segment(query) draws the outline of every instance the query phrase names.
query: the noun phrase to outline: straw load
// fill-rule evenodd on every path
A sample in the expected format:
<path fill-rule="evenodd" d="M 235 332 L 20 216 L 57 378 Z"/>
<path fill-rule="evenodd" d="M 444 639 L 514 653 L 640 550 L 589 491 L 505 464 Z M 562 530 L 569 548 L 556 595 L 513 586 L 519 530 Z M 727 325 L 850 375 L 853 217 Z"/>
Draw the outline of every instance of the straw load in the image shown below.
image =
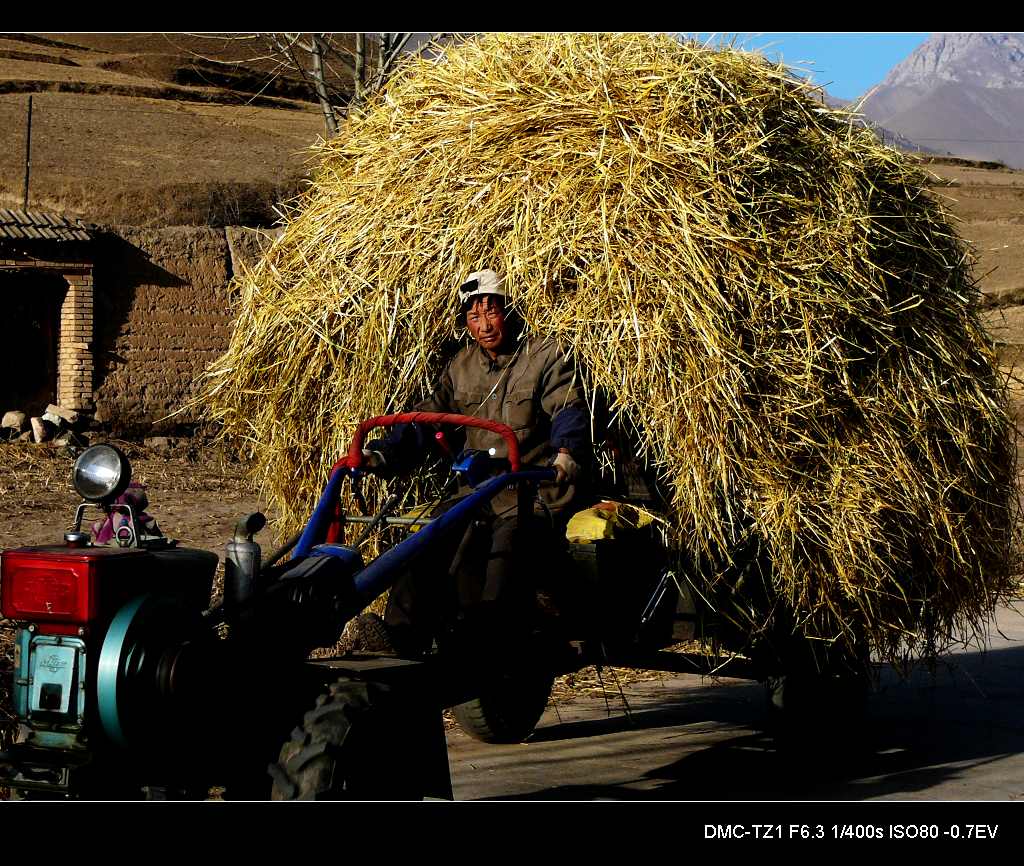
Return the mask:
<path fill-rule="evenodd" d="M 819 93 L 758 56 L 648 35 L 492 34 L 451 47 L 439 58 L 410 60 L 381 96 L 350 117 L 339 137 L 318 145 L 316 179 L 291 212 L 283 235 L 257 267 L 240 277 L 238 319 L 229 351 L 210 369 L 206 398 L 226 434 L 245 441 L 265 492 L 296 527 L 308 517 L 333 462 L 362 418 L 399 409 L 431 389 L 457 338 L 455 288 L 466 273 L 487 266 L 505 269 L 513 302 L 533 334 L 555 337 L 573 351 L 670 493 L 670 541 L 703 565 L 703 589 L 721 593 L 732 551 L 754 543 L 760 554 L 759 592 L 734 592 L 732 618 L 754 631 L 781 614 L 797 633 L 844 646 L 863 636 L 888 659 L 919 653 L 947 638 L 972 636 L 1009 587 L 1014 561 L 1013 438 L 992 348 L 979 323 L 968 255 L 918 167 L 844 114 L 824 106 Z"/>

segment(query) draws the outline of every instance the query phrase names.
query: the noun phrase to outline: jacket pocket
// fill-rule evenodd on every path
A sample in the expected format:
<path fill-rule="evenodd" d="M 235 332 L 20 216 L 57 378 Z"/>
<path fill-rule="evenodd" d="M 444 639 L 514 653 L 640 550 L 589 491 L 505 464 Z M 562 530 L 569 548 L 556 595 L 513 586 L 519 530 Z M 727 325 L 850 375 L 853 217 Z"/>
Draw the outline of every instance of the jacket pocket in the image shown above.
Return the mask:
<path fill-rule="evenodd" d="M 484 414 L 480 410 L 481 405 L 485 400 L 487 396 L 486 392 L 463 390 L 456 390 L 453 395 L 453 401 L 459 414 L 481 416 Z"/>
<path fill-rule="evenodd" d="M 503 408 L 503 421 L 517 433 L 517 437 L 522 441 L 532 428 L 536 426 L 536 416 L 532 391 L 517 391 L 507 394 Z"/>

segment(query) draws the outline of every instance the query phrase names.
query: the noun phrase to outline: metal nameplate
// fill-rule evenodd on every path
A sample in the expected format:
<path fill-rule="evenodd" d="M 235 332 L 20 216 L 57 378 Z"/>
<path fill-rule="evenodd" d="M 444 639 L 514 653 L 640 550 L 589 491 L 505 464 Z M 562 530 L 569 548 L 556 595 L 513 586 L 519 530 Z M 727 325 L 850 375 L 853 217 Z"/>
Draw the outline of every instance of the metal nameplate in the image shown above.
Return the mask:
<path fill-rule="evenodd" d="M 30 712 L 54 712 L 68 714 L 75 673 L 77 651 L 75 646 L 59 646 L 43 644 L 35 644 L 31 666 L 31 681 Z"/>

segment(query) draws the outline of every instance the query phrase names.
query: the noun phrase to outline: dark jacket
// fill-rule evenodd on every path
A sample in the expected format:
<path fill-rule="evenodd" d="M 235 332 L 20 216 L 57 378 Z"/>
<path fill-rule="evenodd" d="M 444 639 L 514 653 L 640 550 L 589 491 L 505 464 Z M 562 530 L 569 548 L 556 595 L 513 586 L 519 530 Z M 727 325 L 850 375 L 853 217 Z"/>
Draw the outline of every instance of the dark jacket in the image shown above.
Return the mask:
<path fill-rule="evenodd" d="M 524 468 L 548 466 L 559 448 L 566 448 L 584 471 L 591 457 L 590 415 L 585 404 L 574 364 L 553 340 L 520 342 L 518 349 L 493 361 L 475 342 L 463 348 L 446 367 L 434 392 L 426 399 L 411 407 L 412 411 L 451 412 L 500 422 L 512 428 L 520 445 L 520 457 Z M 406 472 L 420 462 L 427 452 L 434 430 L 413 424 L 394 428 L 386 438 L 367 444 L 368 448 L 382 452 L 390 473 Z M 477 428 L 466 428 L 461 442 L 448 430 L 444 431 L 455 447 L 485 450 L 494 447 L 496 457 L 507 457 L 507 445 L 499 434 Z M 566 507 L 576 494 L 576 485 L 544 484 L 538 493 L 554 514 Z M 494 502 L 495 512 L 515 506 L 513 493 L 499 495 Z"/>

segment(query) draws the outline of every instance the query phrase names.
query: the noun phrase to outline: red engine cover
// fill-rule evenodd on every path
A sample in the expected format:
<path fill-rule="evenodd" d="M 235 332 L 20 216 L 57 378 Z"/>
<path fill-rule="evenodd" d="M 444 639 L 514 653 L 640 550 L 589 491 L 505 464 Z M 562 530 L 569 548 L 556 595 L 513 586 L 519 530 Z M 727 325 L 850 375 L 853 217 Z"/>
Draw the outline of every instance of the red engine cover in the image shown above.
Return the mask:
<path fill-rule="evenodd" d="M 137 591 L 140 568 L 150 558 L 144 550 L 101 547 L 81 548 L 54 545 L 42 547 L 26 547 L 3 552 L 0 562 L 0 608 L 5 618 L 24 621 L 86 625 L 111 613 Z"/>

